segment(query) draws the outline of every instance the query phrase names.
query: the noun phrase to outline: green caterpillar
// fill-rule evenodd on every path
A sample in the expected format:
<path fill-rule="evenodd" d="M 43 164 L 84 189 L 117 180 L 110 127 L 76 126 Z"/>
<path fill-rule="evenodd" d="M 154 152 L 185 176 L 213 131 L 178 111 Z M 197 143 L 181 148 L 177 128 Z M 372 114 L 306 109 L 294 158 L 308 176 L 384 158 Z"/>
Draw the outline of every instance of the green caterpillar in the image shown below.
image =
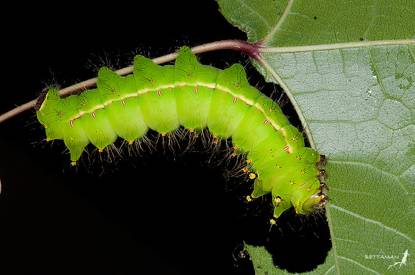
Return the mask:
<path fill-rule="evenodd" d="M 62 139 L 69 150 L 72 163 L 74 166 L 87 145 L 92 142 L 100 151 L 120 137 L 131 143 L 143 137 L 150 128 L 164 135 L 182 126 L 191 130 L 207 128 L 215 136 L 222 138 L 232 138 L 233 145 L 241 151 L 247 154 L 247 161 L 255 175 L 254 191 L 249 198 L 256 198 L 272 192 L 274 208 L 274 217 L 278 218 L 283 212 L 293 206 L 297 214 L 309 213 L 325 204 L 326 197 L 322 192 L 321 176 L 324 171 L 319 169 L 323 159 L 316 151 L 305 146 L 303 137 L 296 127 L 292 126 L 277 104 L 249 84 L 243 66 L 236 64 L 224 70 L 200 64 L 189 48 L 182 47 L 174 65 L 159 66 L 143 56 L 135 56 L 133 74 L 122 77 L 105 67 L 100 69 L 96 89 L 88 90 L 78 95 L 61 98 L 56 89 L 50 89 L 38 103 L 37 116 L 46 131 L 47 140 Z"/>

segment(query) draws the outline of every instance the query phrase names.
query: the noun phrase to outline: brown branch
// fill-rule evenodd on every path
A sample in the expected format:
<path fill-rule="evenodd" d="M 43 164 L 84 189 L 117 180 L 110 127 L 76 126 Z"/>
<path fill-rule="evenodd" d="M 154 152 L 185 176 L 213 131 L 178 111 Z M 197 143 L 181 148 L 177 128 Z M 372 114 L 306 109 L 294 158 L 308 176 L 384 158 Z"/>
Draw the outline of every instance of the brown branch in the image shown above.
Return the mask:
<path fill-rule="evenodd" d="M 245 53 L 252 58 L 257 60 L 259 57 L 258 46 L 250 44 L 244 41 L 238 40 L 223 40 L 221 41 L 217 41 L 200 45 L 192 48 L 192 53 L 198 54 L 212 51 L 223 50 L 233 50 Z M 67 96 L 83 90 L 87 89 L 96 85 L 97 78 L 92 78 L 73 85 L 60 90 L 59 92 L 61 96 Z M 0 116 L 0 123 L 1 123 L 23 112 L 35 107 L 37 99 L 34 99 L 7 112 L 1 115 Z M 164 56 L 158 57 L 153 59 L 153 62 L 157 64 L 161 64 L 169 62 L 175 60 L 177 56 L 177 53 L 171 53 Z M 129 74 L 133 72 L 133 66 L 129 66 L 118 70 L 115 72 L 120 75 L 125 75 Z"/>

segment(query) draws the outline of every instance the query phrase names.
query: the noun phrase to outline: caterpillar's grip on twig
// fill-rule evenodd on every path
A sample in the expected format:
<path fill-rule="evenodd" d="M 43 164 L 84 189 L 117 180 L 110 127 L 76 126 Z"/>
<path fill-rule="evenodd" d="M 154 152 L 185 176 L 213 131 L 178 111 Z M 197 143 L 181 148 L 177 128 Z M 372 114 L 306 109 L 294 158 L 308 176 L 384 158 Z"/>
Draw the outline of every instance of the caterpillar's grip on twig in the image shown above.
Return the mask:
<path fill-rule="evenodd" d="M 72 163 L 75 164 L 88 144 L 92 142 L 100 151 L 120 137 L 130 142 L 143 137 L 150 128 L 164 135 L 182 126 L 189 129 L 199 129 L 208 128 L 213 135 L 222 138 L 231 138 L 233 145 L 246 154 L 255 183 L 252 199 L 272 192 L 274 208 L 274 217 L 278 218 L 284 211 L 293 206 L 297 213 L 309 213 L 325 204 L 326 197 L 323 193 L 324 187 L 321 165 L 324 159 L 314 150 L 305 146 L 303 137 L 296 127 L 292 126 L 277 104 L 249 84 L 243 67 L 239 63 L 224 70 L 200 64 L 188 47 L 182 47 L 174 65 L 159 66 L 143 56 L 137 56 L 134 61 L 134 73 L 123 78 L 105 67 L 99 71 L 96 89 L 88 90 L 78 95 L 61 98 L 56 89 L 50 89 L 44 97 L 39 100 L 37 114 L 40 123 L 45 127 L 47 140 L 62 139 L 69 150 Z"/>

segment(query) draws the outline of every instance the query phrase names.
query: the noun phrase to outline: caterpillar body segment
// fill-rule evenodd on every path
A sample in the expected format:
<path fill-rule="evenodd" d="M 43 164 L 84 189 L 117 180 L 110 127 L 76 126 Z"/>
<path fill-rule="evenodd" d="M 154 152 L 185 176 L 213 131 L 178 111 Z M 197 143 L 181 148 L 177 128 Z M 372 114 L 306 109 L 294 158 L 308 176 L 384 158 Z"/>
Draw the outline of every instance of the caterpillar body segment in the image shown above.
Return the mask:
<path fill-rule="evenodd" d="M 187 47 L 182 49 L 176 60 L 175 79 L 176 84 L 175 89 L 176 105 L 180 124 L 186 128 L 191 129 L 202 129 L 207 127 L 209 111 L 210 109 L 213 92 L 216 88 L 216 83 L 218 75 L 218 71 L 215 67 L 201 65 Z"/>
<path fill-rule="evenodd" d="M 79 94 L 60 99 L 57 89 L 50 89 L 44 98 L 37 113 L 38 120 L 45 127 L 47 140 L 62 139 L 69 150 L 72 163 L 76 163 L 87 145 L 92 142 L 100 151 L 120 137 L 130 142 L 141 138 L 151 129 L 163 134 L 174 131 L 181 126 L 190 129 L 199 129 L 208 128 L 213 135 L 222 138 L 231 138 L 235 148 L 247 154 L 248 170 L 250 179 L 255 179 L 254 190 L 251 197 L 256 198 L 271 192 L 274 205 L 274 217 L 278 218 L 284 211 L 293 206 L 298 214 L 308 213 L 324 204 L 326 196 L 322 194 L 320 179 L 320 154 L 311 148 L 305 147 L 303 137 L 296 127 L 292 126 L 277 104 L 249 84 L 243 67 L 239 63 L 224 70 L 200 64 L 188 47 L 182 47 L 174 65 L 159 66 L 143 56 L 137 56 L 134 60 L 134 73 L 124 77 L 118 75 L 107 68 L 100 69 L 96 89 L 91 89 Z"/>

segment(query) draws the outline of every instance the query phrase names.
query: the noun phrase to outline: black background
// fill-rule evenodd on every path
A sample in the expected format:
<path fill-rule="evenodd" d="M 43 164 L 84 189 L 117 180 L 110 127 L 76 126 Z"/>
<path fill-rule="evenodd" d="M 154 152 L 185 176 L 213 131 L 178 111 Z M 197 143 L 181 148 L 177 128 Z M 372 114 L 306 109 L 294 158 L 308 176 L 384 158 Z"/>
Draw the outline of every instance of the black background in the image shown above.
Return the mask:
<path fill-rule="evenodd" d="M 118 157 L 114 163 L 100 162 L 94 154 L 89 161 L 85 156 L 80 166 L 73 170 L 69 165 L 69 157 L 60 141 L 51 145 L 43 142 L 44 132 L 35 119 L 33 110 L 0 124 L 0 177 L 3 189 L 0 199 L 0 274 L 253 274 L 253 268 L 242 248 L 242 240 L 266 246 L 273 253 L 276 264 L 291 271 L 311 270 L 323 261 L 330 246 L 327 228 L 323 215 L 301 218 L 289 213 L 283 216 L 279 225 L 270 229 L 268 222 L 271 209 L 267 199 L 247 205 L 242 198 L 251 191 L 246 182 L 236 179 L 226 180 L 227 165 L 206 164 L 207 153 L 182 154 L 160 151 L 152 154 L 146 151 L 141 157 Z M 2 87 L 0 95 L 0 114 L 34 98 L 48 85 L 67 86 L 96 75 L 97 69 L 103 65 L 119 68 L 129 64 L 136 52 L 153 58 L 174 51 L 181 45 L 193 46 L 212 41 L 231 38 L 246 39 L 246 35 L 230 25 L 221 15 L 215 1 L 152 1 L 147 4 L 115 2 L 96 5 L 65 3 L 30 6 L 16 3 L 2 12 Z M 247 64 L 247 58 L 239 53 L 223 51 L 199 56 L 202 62 L 223 68 L 235 62 Z M 253 69 L 248 67 L 253 85 L 263 82 Z M 293 122 L 298 124 L 288 103 L 282 106 Z M 271 85 L 259 84 L 269 94 L 278 89 Z"/>

